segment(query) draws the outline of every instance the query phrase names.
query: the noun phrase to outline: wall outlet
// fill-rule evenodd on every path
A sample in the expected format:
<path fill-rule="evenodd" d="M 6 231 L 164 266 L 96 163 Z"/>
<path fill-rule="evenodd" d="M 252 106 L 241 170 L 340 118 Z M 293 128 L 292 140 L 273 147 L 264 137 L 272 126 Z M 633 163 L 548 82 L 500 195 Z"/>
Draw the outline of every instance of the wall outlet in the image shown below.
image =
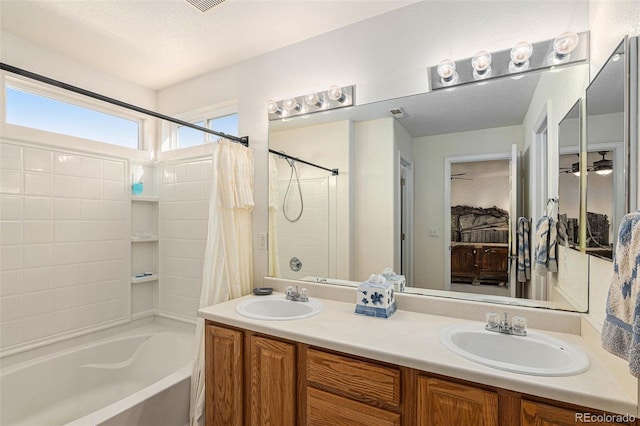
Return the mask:
<path fill-rule="evenodd" d="M 267 233 L 259 233 L 259 248 L 262 250 L 267 250 L 268 246 L 268 237 Z"/>
<path fill-rule="evenodd" d="M 438 237 L 440 236 L 440 232 L 439 227 L 435 226 L 430 226 L 428 230 L 428 235 L 431 237 Z"/>

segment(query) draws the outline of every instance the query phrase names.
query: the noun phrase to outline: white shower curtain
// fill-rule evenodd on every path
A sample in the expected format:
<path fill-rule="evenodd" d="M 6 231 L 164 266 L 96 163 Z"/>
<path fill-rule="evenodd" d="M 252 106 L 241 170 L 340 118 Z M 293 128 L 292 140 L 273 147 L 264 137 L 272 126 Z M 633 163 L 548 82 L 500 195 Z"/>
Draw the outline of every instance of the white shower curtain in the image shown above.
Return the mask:
<path fill-rule="evenodd" d="M 269 207 L 268 256 L 269 277 L 280 277 L 279 258 L 277 235 L 277 215 L 279 207 L 278 192 L 278 168 L 274 156 L 270 154 L 269 159 Z"/>
<path fill-rule="evenodd" d="M 201 308 L 242 296 L 252 292 L 252 277 L 251 212 L 254 205 L 253 191 L 254 183 L 254 172 L 253 151 L 243 145 L 223 139 L 218 143 L 213 156 L 213 181 L 209 212 L 208 232 L 204 263 L 200 304 Z M 204 320 L 198 317 L 197 322 L 191 383 L 190 422 L 192 426 L 205 424 L 204 405 Z"/>

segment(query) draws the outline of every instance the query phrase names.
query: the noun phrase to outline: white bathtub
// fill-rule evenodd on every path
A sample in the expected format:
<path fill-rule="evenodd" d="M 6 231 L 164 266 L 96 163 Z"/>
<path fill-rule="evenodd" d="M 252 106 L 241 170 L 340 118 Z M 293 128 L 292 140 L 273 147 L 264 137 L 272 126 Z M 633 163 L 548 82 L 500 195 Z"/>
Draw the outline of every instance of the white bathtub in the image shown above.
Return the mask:
<path fill-rule="evenodd" d="M 131 330 L 93 342 L 3 368 L 0 374 L 0 424 L 4 426 L 17 425 L 33 426 L 72 425 L 155 425 L 180 426 L 188 423 L 189 398 L 193 333 L 185 330 L 164 327 L 154 324 Z"/>

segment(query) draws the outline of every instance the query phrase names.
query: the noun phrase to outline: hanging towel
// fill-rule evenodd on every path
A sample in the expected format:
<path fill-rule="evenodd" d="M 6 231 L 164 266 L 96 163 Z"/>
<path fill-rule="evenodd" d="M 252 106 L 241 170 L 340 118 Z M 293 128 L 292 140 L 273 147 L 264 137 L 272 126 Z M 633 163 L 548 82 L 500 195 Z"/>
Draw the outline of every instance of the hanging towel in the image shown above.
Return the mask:
<path fill-rule="evenodd" d="M 529 240 L 530 227 L 529 226 L 529 220 L 525 217 L 521 217 L 518 219 L 517 238 L 518 257 L 517 260 L 517 278 L 518 282 L 525 282 L 531 279 L 531 264 Z"/>
<path fill-rule="evenodd" d="M 557 224 L 553 217 L 547 216 L 543 216 L 538 222 L 536 226 L 536 241 L 535 264 L 535 272 L 539 275 L 543 275 L 547 272 L 557 272 Z"/>
<path fill-rule="evenodd" d="M 640 211 L 633 213 L 627 214 L 622 220 L 619 230 L 613 265 L 613 271 L 606 306 L 606 317 L 601 335 L 602 345 L 608 351 L 628 361 L 631 374 L 640 378 L 640 277 L 638 277 L 638 270 L 640 266 Z"/>

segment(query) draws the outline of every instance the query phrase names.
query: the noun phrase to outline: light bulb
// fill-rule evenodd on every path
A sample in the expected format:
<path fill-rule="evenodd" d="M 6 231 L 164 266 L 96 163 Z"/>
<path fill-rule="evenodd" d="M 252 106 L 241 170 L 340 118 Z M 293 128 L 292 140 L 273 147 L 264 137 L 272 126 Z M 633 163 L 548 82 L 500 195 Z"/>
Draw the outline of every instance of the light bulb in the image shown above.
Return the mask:
<path fill-rule="evenodd" d="M 267 103 L 267 109 L 269 114 L 280 114 L 283 112 L 282 111 L 276 102 L 272 100 L 268 100 Z"/>
<path fill-rule="evenodd" d="M 451 59 L 445 59 L 438 64 L 437 68 L 437 72 L 441 79 L 441 83 L 444 85 L 451 85 L 457 83 L 459 77 L 456 70 L 456 66 L 455 62 Z"/>
<path fill-rule="evenodd" d="M 305 95 L 304 99 L 306 104 L 312 106 L 321 107 L 323 103 L 323 101 L 316 92 L 310 92 Z"/>
<path fill-rule="evenodd" d="M 489 77 L 491 73 L 491 64 L 492 58 L 491 54 L 487 51 L 478 51 L 473 57 L 471 63 L 474 70 L 473 75 L 475 79 L 483 79 Z"/>
<path fill-rule="evenodd" d="M 329 98 L 329 99 L 342 103 L 346 98 L 342 90 L 343 89 L 338 86 L 334 85 L 328 88 L 327 94 Z"/>
<path fill-rule="evenodd" d="M 300 111 L 301 107 L 297 100 L 294 98 L 290 98 L 283 101 L 283 106 L 285 110 L 290 112 L 295 111 Z"/>
<path fill-rule="evenodd" d="M 533 47 L 530 42 L 525 41 L 521 41 L 516 44 L 511 50 L 510 54 L 511 60 L 509 64 L 509 68 L 510 72 L 520 72 L 525 70 L 529 68 L 529 59 L 531 56 L 533 51 Z"/>
<path fill-rule="evenodd" d="M 603 170 L 595 170 L 596 174 L 603 176 L 605 176 L 610 174 L 614 171 L 611 169 L 607 169 Z"/>
<path fill-rule="evenodd" d="M 579 40 L 578 35 L 574 32 L 566 32 L 559 35 L 553 42 L 553 52 L 549 59 L 550 63 L 557 64 L 568 61 L 571 52 L 577 47 Z"/>

